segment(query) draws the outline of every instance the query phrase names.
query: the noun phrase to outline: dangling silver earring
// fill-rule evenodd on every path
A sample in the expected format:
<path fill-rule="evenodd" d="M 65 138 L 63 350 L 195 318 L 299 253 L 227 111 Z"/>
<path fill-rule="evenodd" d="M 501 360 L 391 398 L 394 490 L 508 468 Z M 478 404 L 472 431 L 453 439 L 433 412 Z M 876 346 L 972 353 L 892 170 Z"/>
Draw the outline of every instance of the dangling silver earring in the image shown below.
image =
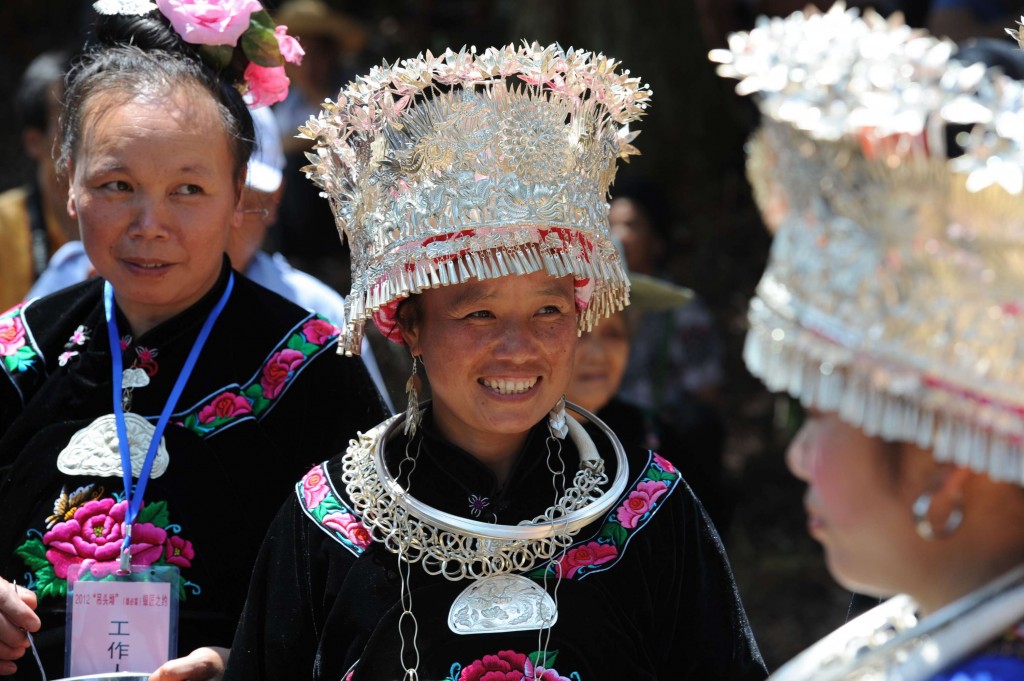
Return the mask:
<path fill-rule="evenodd" d="M 950 536 L 957 530 L 963 521 L 964 515 L 962 504 L 962 497 L 959 493 L 954 497 L 953 506 L 948 515 L 945 523 L 940 531 L 936 531 L 929 517 L 933 500 L 931 490 L 921 494 L 913 503 L 912 510 L 916 530 L 919 536 L 928 541 L 932 541 Z"/>
<path fill-rule="evenodd" d="M 549 431 L 551 436 L 560 440 L 565 439 L 568 433 L 568 427 L 566 421 L 565 398 L 564 394 L 549 413 L 548 422 Z"/>
<path fill-rule="evenodd" d="M 411 439 L 415 434 L 421 420 L 421 413 L 419 409 L 419 404 L 418 393 L 416 389 L 416 385 L 418 361 L 418 356 L 412 355 L 413 362 L 411 375 L 407 381 L 405 389 L 408 401 L 405 414 L 404 433 Z"/>

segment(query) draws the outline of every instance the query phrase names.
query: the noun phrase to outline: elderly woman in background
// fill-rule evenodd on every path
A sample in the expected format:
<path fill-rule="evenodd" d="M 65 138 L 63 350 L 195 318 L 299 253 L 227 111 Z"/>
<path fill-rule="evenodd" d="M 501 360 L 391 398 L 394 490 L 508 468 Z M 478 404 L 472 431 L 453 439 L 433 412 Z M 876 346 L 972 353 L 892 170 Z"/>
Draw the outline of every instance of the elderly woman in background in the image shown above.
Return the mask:
<path fill-rule="evenodd" d="M 179 648 L 190 656 L 165 664 L 154 679 L 211 678 L 222 670 L 260 540 L 287 489 L 286 481 L 318 458 L 342 449 L 350 432 L 376 424 L 384 413 L 363 365 L 334 354 L 336 327 L 233 272 L 225 254 L 232 225 L 242 218 L 242 195 L 254 126 L 237 86 L 243 80 L 232 68 L 216 72 L 171 28 L 186 20 L 164 1 L 159 10 L 130 2 L 132 14 L 101 14 L 93 45 L 75 62 L 67 82 L 59 164 L 70 176 L 69 211 L 79 224 L 85 251 L 101 277 L 16 307 L 0 316 L 0 493 L 0 554 L 0 673 L 10 674 L 29 644 L 25 630 L 32 631 L 48 677 L 64 672 L 66 595 L 81 565 L 177 568 L 181 586 Z M 265 14 L 256 2 L 229 22 L 244 31 Z M 250 99 L 261 97 L 259 73 L 247 69 Z M 118 3 L 102 2 L 96 9 L 116 12 Z"/>
<path fill-rule="evenodd" d="M 584 412 L 590 432 L 566 414 L 581 410 L 564 404 L 579 333 L 595 326 L 626 303 L 628 282 L 608 233 L 606 196 L 617 158 L 635 153 L 626 125 L 642 114 L 650 92 L 601 54 L 527 45 L 422 57 L 375 70 L 346 89 L 303 129 L 316 142 L 317 160 L 307 171 L 325 190 L 352 248 L 353 288 L 343 346 L 357 353 L 366 320 L 407 348 L 429 379 L 433 401 L 419 405 L 412 375 L 408 411 L 355 438 L 347 451 L 309 471 L 269 532 L 235 641 L 226 679 L 477 679 L 481 678 L 678 679 L 759 679 L 765 674 L 718 537 L 673 463 L 653 452 L 624 448 L 612 430 Z"/>
<path fill-rule="evenodd" d="M 954 47 L 867 12 L 863 18 L 839 5 L 825 14 L 797 14 L 732 37 L 730 51 L 715 51 L 723 75 L 740 78 L 746 92 L 756 92 L 765 121 L 750 145 L 749 174 L 767 223 L 776 231 L 770 261 L 752 303 L 745 355 L 748 367 L 772 389 L 786 390 L 808 408 L 808 416 L 786 455 L 792 473 L 807 483 L 808 530 L 823 546 L 831 575 L 851 590 L 891 599 L 845 625 L 780 669 L 773 679 L 918 679 L 970 681 L 1024 678 L 1024 319 L 1020 302 L 1024 286 L 1024 110 L 1021 85 L 980 64 L 966 65 L 949 59 Z M 769 74 L 790 74 L 790 80 L 764 79 Z"/>

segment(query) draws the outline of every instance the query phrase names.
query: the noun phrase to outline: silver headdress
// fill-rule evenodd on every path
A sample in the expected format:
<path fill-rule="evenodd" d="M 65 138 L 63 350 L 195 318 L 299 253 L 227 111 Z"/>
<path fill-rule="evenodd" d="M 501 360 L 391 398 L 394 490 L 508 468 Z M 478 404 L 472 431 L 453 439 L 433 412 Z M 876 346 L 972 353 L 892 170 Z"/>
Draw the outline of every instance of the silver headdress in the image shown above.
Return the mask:
<path fill-rule="evenodd" d="M 552 46 L 514 46 L 423 55 L 388 67 L 386 63 L 350 84 L 299 131 L 316 144 L 305 172 L 329 198 L 339 229 L 349 241 L 352 261 L 352 289 L 347 301 L 347 322 L 339 340 L 339 351 L 357 355 L 365 321 L 372 318 L 386 335 L 400 342 L 392 320 L 398 300 L 424 289 L 461 282 L 474 276 L 481 279 L 543 270 L 554 276 L 575 275 L 581 331 L 628 303 L 628 281 L 609 236 L 606 194 L 615 174 L 617 160 L 637 153 L 628 124 L 643 116 L 651 90 L 603 55 Z"/>
<path fill-rule="evenodd" d="M 729 49 L 713 51 L 721 75 L 739 79 L 738 92 L 755 95 L 765 120 L 750 145 L 748 172 L 766 222 L 776 231 L 770 261 L 750 308 L 745 357 L 748 367 L 772 389 L 789 391 L 806 405 L 833 412 L 870 434 L 931 448 L 936 457 L 988 473 L 994 479 L 1024 484 L 1024 101 L 1021 84 L 979 64 L 963 65 L 952 59 L 955 46 L 868 11 L 862 17 L 840 4 L 823 14 L 795 14 L 785 19 L 761 20 L 753 31 L 730 36 Z M 955 124 L 965 128 L 956 138 L 962 154 L 947 151 L 947 135 Z"/>

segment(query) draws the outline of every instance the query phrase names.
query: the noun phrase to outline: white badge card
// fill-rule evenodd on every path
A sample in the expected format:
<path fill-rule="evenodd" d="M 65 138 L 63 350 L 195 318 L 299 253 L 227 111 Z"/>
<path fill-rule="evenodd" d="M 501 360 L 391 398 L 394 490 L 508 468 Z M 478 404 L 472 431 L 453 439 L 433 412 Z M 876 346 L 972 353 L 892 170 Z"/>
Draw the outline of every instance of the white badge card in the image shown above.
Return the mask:
<path fill-rule="evenodd" d="M 130 573 L 119 572 L 116 567 L 92 565 L 88 568 L 80 568 L 76 576 L 69 570 L 67 598 L 67 614 L 65 672 L 68 677 L 127 671 L 149 674 L 176 655 L 179 582 L 178 568 L 171 566 L 133 566 Z"/>

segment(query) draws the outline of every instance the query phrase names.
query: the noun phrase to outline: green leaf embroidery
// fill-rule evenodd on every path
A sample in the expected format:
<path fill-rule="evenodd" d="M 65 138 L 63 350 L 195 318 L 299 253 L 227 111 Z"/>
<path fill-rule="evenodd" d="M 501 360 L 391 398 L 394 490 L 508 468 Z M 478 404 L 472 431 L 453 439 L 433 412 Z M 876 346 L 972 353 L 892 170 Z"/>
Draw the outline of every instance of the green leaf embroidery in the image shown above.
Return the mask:
<path fill-rule="evenodd" d="M 44 568 L 50 568 L 52 572 L 52 567 L 49 561 L 46 557 L 46 550 L 45 546 L 39 538 L 32 538 L 20 546 L 15 550 L 15 554 L 22 558 L 28 567 L 34 572 L 36 572 Z"/>
<path fill-rule="evenodd" d="M 24 371 L 33 365 L 36 356 L 33 349 L 27 345 L 20 347 L 14 354 L 4 358 L 6 364 L 11 371 Z"/>
<path fill-rule="evenodd" d="M 170 524 L 169 512 L 167 508 L 167 502 L 163 500 L 145 504 L 140 510 L 136 518 L 136 523 L 150 523 L 158 527 L 163 528 Z"/>
<path fill-rule="evenodd" d="M 545 669 L 552 669 L 555 663 L 559 651 L 546 651 L 540 650 L 528 655 L 528 657 L 535 667 L 542 667 Z"/>
<path fill-rule="evenodd" d="M 35 590 L 37 595 L 40 600 L 50 597 L 59 598 L 66 598 L 67 581 L 56 576 L 52 566 L 49 565 L 35 573 L 37 581 Z"/>
<path fill-rule="evenodd" d="M 289 337 L 286 343 L 285 347 L 289 349 L 301 351 L 301 347 L 305 342 L 304 337 L 300 334 L 296 333 Z"/>
<path fill-rule="evenodd" d="M 620 546 L 624 544 L 628 538 L 628 532 L 621 524 L 609 522 L 603 526 L 600 537 L 610 538 L 616 546 Z"/>
<path fill-rule="evenodd" d="M 242 394 L 251 400 L 262 398 L 263 392 L 262 386 L 259 382 L 255 382 L 243 389 Z"/>

